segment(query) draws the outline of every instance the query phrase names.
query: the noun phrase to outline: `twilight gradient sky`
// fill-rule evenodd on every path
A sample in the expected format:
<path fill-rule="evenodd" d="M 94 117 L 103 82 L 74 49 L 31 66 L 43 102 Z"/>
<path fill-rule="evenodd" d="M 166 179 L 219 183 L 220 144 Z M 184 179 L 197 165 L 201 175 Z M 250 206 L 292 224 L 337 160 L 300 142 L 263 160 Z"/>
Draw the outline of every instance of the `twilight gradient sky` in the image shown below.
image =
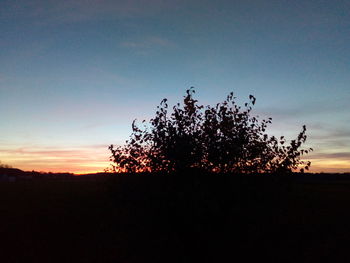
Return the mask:
<path fill-rule="evenodd" d="M 277 0 L 215 0 L 123 0 L 0 0 L 0 160 L 4 163 L 26 170 L 49 171 L 90 172 L 101 171 L 108 166 L 108 144 L 123 144 L 131 131 L 131 120 L 152 117 L 161 99 L 167 97 L 173 104 L 182 99 L 185 90 L 191 86 L 196 86 L 198 100 L 204 104 L 212 104 L 223 100 L 230 91 L 234 92 L 241 103 L 245 102 L 250 94 L 256 95 L 257 103 L 254 112 L 262 117 L 273 117 L 273 123 L 269 128 L 270 133 L 277 136 L 296 137 L 304 123 L 308 129 L 308 145 L 316 150 L 307 157 L 312 163 L 312 171 L 339 172 L 350 172 L 350 2 L 346 0 Z"/>

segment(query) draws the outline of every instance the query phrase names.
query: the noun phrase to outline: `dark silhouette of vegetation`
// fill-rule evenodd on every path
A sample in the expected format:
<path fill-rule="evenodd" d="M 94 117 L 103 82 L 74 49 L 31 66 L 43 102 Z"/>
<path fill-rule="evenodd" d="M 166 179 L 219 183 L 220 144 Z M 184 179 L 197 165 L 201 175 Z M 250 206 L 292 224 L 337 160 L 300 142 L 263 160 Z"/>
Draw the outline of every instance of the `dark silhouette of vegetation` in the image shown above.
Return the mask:
<path fill-rule="evenodd" d="M 288 173 L 298 170 L 304 173 L 304 169 L 308 170 L 311 163 L 301 160 L 301 156 L 307 153 L 313 149 L 299 149 L 306 140 L 306 129 L 305 124 L 298 136 L 287 145 L 284 137 L 277 138 L 266 133 L 266 129 L 273 119 L 261 120 L 256 116 L 251 115 L 252 109 L 257 99 L 250 94 L 249 101 L 242 107 L 237 105 L 234 95 L 230 93 L 224 101 L 213 106 L 201 106 L 194 97 L 195 91 L 193 87 L 186 91 L 182 105 L 178 102 L 169 113 L 168 99 L 163 99 L 158 107 L 154 118 L 147 124 L 144 119 L 142 127 L 137 126 L 134 119 L 132 126 L 132 134 L 124 146 L 110 146 L 112 166 L 115 172 L 179 172 L 194 169 L 207 172 L 244 174 L 261 173 Z"/>
<path fill-rule="evenodd" d="M 2 164 L 0 160 L 0 168 L 12 168 L 12 166 L 6 164 Z"/>

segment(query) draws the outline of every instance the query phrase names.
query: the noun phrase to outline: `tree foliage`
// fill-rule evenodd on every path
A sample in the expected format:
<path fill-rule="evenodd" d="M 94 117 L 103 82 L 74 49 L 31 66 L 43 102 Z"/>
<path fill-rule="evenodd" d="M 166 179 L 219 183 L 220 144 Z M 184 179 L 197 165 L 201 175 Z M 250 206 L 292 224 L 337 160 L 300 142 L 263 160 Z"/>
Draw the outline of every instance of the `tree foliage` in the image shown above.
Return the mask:
<path fill-rule="evenodd" d="M 231 92 L 224 101 L 213 106 L 201 106 L 194 97 L 195 91 L 193 87 L 186 91 L 182 104 L 178 103 L 169 110 L 167 99 L 163 99 L 158 107 L 154 117 L 147 123 L 143 121 L 141 127 L 136 125 L 136 120 L 132 124 L 132 134 L 124 146 L 118 146 L 110 145 L 112 167 L 115 172 L 179 172 L 194 168 L 209 172 L 226 173 L 284 173 L 298 170 L 302 172 L 309 169 L 311 163 L 302 160 L 300 157 L 313 149 L 299 149 L 306 140 L 306 127 L 304 126 L 296 139 L 291 141 L 289 145 L 286 145 L 286 140 L 283 136 L 279 138 L 267 135 L 266 130 L 272 119 L 259 120 L 258 116 L 252 116 L 251 111 L 257 99 L 250 94 L 249 101 L 242 107 L 237 104 L 234 96 Z"/>

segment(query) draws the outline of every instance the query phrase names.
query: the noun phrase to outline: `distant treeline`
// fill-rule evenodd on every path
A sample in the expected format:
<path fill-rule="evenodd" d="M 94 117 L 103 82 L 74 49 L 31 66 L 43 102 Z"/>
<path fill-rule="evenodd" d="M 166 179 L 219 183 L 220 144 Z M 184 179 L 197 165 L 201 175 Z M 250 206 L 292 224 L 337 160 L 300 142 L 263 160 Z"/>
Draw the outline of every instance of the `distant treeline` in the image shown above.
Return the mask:
<path fill-rule="evenodd" d="M 270 175 L 272 174 L 249 174 L 251 175 L 243 174 L 234 174 L 236 175 L 212 173 L 188 170 L 180 173 L 160 173 L 162 172 L 154 173 L 147 172 L 139 173 L 109 173 L 105 172 L 88 174 L 83 174 L 77 175 L 73 173 L 61 173 L 30 171 L 25 171 L 15 168 L 8 168 L 0 167 L 0 181 L 4 176 L 9 177 L 16 177 L 17 180 L 40 180 L 44 179 L 53 180 L 103 180 L 124 177 L 134 178 L 138 178 L 157 177 L 164 177 L 184 179 L 191 181 L 199 181 L 203 178 L 211 178 L 214 180 L 217 178 L 231 176 L 238 178 L 242 177 L 257 178 L 265 177 L 273 178 L 277 177 L 284 178 L 293 178 L 296 180 L 310 181 L 312 182 L 320 180 L 350 180 L 350 173 L 309 173 L 299 174 L 301 173 Z"/>

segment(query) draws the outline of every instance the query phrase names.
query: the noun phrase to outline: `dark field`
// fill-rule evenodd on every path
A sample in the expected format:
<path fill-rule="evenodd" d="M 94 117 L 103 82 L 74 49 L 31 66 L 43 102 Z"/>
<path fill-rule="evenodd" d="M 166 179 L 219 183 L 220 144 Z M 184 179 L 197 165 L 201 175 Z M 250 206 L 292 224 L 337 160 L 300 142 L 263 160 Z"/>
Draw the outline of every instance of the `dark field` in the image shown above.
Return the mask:
<path fill-rule="evenodd" d="M 193 262 L 197 260 L 204 262 L 240 262 L 266 259 L 277 262 L 350 262 L 350 255 L 348 249 L 350 242 L 350 179 L 342 179 L 330 177 L 320 179 L 314 176 L 310 179 L 306 178 L 216 177 L 191 178 L 191 180 L 172 177 L 118 177 L 113 180 L 99 181 L 64 181 L 36 180 L 30 182 L 0 183 L 0 261 L 4 263 L 9 262 L 179 262 Z"/>

